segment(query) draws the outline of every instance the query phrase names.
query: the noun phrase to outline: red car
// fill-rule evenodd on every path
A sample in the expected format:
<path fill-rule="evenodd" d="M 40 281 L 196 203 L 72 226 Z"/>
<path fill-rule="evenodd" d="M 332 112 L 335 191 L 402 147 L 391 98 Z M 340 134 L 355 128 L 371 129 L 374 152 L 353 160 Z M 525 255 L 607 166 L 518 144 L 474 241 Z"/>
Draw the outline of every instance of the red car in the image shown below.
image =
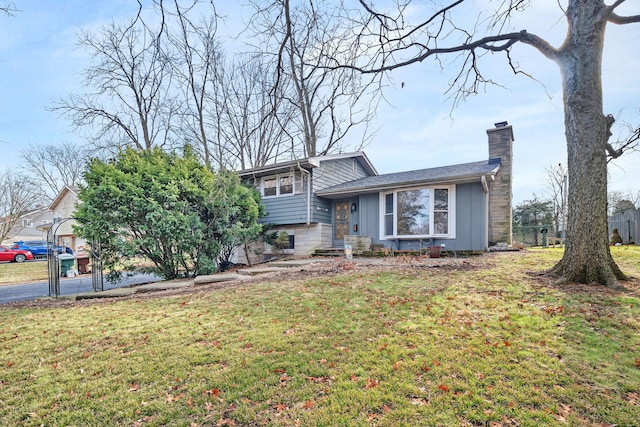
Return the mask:
<path fill-rule="evenodd" d="M 12 249 L 4 246 L 0 246 L 0 261 L 4 261 L 15 262 L 13 261 L 20 263 L 26 260 L 33 260 L 34 258 L 31 252 L 26 250 Z"/>

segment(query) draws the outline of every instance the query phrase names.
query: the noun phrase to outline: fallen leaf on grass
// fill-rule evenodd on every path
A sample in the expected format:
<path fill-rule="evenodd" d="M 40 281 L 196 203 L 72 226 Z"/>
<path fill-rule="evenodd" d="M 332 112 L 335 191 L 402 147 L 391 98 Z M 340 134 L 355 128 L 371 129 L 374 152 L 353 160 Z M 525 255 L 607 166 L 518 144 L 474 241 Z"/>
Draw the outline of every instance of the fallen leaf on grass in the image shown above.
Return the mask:
<path fill-rule="evenodd" d="M 449 387 L 445 385 L 440 384 L 439 386 L 438 384 L 438 390 L 439 388 L 442 392 L 447 393 L 450 391 Z"/>
<path fill-rule="evenodd" d="M 413 397 L 415 398 L 411 398 L 411 404 L 421 406 L 427 406 L 429 402 L 427 399 L 418 397 Z"/>
<path fill-rule="evenodd" d="M 367 381 L 365 385 L 365 389 L 369 389 L 377 387 L 379 384 L 379 380 L 373 379 L 367 379 Z"/>
<path fill-rule="evenodd" d="M 212 388 L 212 389 L 206 391 L 205 393 L 210 396 L 216 397 L 220 394 L 220 390 L 216 388 Z"/>
<path fill-rule="evenodd" d="M 175 396 L 173 396 L 169 394 L 166 395 L 165 400 L 166 403 L 173 403 L 178 401 L 184 397 L 185 395 L 185 393 L 183 392 Z"/>
<path fill-rule="evenodd" d="M 306 378 L 308 380 L 315 383 L 326 383 L 330 382 L 330 377 L 316 377 L 310 376 Z"/>
<path fill-rule="evenodd" d="M 131 383 L 128 390 L 130 392 L 134 392 L 139 390 L 140 386 L 139 384 L 135 383 Z"/>
<path fill-rule="evenodd" d="M 303 409 L 311 409 L 315 406 L 315 402 L 311 400 L 307 400 L 303 405 Z"/>

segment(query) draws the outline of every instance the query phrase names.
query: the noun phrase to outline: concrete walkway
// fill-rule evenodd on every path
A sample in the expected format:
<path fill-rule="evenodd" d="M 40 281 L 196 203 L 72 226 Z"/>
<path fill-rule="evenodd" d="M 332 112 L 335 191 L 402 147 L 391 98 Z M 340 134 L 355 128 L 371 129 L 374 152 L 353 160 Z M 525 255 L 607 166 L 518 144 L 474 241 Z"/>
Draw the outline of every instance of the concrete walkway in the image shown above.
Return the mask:
<path fill-rule="evenodd" d="M 100 298 L 109 298 L 130 296 L 137 293 L 158 291 L 183 288 L 243 279 L 252 276 L 274 272 L 289 271 L 302 271 L 307 265 L 315 263 L 326 263 L 335 261 L 335 258 L 310 258 L 308 259 L 300 259 L 268 262 L 268 263 L 237 270 L 237 273 L 224 273 L 199 276 L 193 279 L 189 279 L 173 281 L 163 281 L 128 287 L 118 288 L 97 292 L 90 292 L 67 296 L 63 298 L 66 298 L 78 300 Z"/>

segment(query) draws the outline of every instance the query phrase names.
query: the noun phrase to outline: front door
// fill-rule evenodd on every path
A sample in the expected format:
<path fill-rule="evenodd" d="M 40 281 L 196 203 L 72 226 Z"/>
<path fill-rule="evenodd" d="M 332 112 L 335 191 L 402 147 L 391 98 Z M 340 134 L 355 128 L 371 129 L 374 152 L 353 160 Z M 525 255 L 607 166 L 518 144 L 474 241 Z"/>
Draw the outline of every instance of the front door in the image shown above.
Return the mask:
<path fill-rule="evenodd" d="M 334 244 L 339 245 L 343 244 L 344 236 L 349 234 L 350 220 L 350 205 L 349 201 L 335 202 L 334 215 Z"/>

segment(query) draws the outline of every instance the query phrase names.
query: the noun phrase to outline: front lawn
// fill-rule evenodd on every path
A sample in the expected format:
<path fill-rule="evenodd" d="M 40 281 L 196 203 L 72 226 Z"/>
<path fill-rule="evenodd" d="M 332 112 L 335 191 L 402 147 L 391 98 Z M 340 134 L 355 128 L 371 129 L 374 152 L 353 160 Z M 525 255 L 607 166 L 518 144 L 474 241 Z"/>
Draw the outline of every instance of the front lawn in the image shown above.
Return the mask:
<path fill-rule="evenodd" d="M 390 266 L 360 268 L 349 262 L 334 263 L 324 274 L 310 272 L 307 279 L 281 275 L 271 281 L 243 284 L 219 290 L 199 288 L 187 294 L 82 303 L 45 308 L 0 308 L 0 421 L 5 425 L 247 426 L 251 425 L 350 426 L 438 426 L 637 425 L 640 415 L 640 304 L 638 279 L 625 284 L 630 291 L 618 292 L 591 286 L 558 287 L 530 272 L 552 265 L 561 255 L 560 250 L 550 249 L 515 253 L 495 254 L 431 266 L 396 258 Z M 624 272 L 640 278 L 640 251 L 634 247 L 612 248 Z"/>
<path fill-rule="evenodd" d="M 30 282 L 48 280 L 48 265 L 46 260 L 38 260 L 34 261 L 29 261 L 21 263 L 11 263 L 7 262 L 0 263 L 0 286 L 11 285 Z"/>

